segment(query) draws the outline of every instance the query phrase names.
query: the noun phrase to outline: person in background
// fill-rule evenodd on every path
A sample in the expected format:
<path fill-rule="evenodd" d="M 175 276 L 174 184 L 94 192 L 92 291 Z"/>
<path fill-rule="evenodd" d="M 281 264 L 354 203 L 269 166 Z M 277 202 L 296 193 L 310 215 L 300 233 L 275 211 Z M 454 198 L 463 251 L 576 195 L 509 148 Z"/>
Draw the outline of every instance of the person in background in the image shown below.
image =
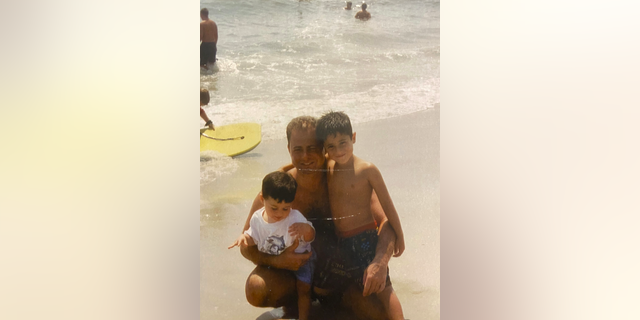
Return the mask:
<path fill-rule="evenodd" d="M 200 16 L 203 21 L 200 24 L 200 39 L 201 43 L 200 48 L 200 67 L 207 69 L 215 63 L 216 59 L 217 50 L 218 32 L 216 23 L 208 18 L 209 13 L 207 8 L 203 8 L 200 12 Z"/>
<path fill-rule="evenodd" d="M 352 2 L 350 1 L 346 1 L 346 7 L 344 7 L 344 10 L 352 10 Z"/>
<path fill-rule="evenodd" d="M 367 11 L 366 12 L 367 4 L 363 2 L 361 6 L 361 8 L 362 10 L 358 12 L 357 13 L 355 16 L 356 19 L 359 19 L 365 21 L 371 18 L 371 14 Z"/>
<path fill-rule="evenodd" d="M 206 106 L 210 101 L 210 96 L 208 90 L 205 88 L 201 88 L 200 91 L 200 114 L 201 118 L 205 121 L 205 126 L 208 126 L 211 130 L 215 130 L 212 120 L 210 120 L 203 108 L 203 106 Z"/>

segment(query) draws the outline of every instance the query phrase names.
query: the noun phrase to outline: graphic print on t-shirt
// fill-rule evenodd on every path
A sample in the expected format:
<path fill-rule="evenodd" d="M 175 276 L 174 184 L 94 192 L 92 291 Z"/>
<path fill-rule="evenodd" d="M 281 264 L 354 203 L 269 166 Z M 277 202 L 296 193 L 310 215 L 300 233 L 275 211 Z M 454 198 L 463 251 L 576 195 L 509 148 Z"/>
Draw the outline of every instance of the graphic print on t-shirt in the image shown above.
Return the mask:
<path fill-rule="evenodd" d="M 265 243 L 264 247 L 267 251 L 267 253 L 274 255 L 278 255 L 285 249 L 285 245 L 284 236 L 277 236 L 273 235 L 268 237 Z"/>

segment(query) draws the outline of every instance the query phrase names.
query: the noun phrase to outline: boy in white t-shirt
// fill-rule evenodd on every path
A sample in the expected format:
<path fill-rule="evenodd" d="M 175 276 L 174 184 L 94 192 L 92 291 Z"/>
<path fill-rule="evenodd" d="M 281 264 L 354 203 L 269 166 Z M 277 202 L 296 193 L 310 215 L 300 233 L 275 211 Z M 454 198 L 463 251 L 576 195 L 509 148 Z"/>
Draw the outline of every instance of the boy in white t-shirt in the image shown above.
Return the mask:
<path fill-rule="evenodd" d="M 308 262 L 296 271 L 299 319 L 304 320 L 308 319 L 310 304 L 310 293 L 313 274 L 315 266 L 315 254 L 312 250 L 310 243 L 315 237 L 315 230 L 310 222 L 298 211 L 290 207 L 295 197 L 297 184 L 292 176 L 285 172 L 277 171 L 269 174 L 263 179 L 260 197 L 264 207 L 254 212 L 250 220 L 250 228 L 243 233 L 229 248 L 230 249 L 236 246 L 250 246 L 257 245 L 260 251 L 270 254 L 277 255 L 293 244 L 294 240 L 299 239 L 299 244 L 294 252 L 301 253 L 311 251 L 312 255 Z"/>

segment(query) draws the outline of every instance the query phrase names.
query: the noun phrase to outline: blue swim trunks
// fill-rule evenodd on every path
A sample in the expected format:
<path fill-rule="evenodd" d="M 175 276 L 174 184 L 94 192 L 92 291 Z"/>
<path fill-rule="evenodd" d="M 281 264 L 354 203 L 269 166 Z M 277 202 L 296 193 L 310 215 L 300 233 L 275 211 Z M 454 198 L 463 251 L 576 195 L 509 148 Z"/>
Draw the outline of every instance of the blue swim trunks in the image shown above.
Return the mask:
<path fill-rule="evenodd" d="M 370 229 L 350 237 L 338 239 L 336 254 L 326 260 L 319 268 L 317 278 L 314 284 L 317 287 L 325 289 L 334 289 L 343 290 L 351 283 L 357 284 L 359 288 L 364 289 L 363 278 L 364 272 L 369 265 L 374 260 L 378 238 L 377 233 L 377 229 Z M 391 285 L 388 267 L 387 272 L 386 286 Z"/>
<path fill-rule="evenodd" d="M 311 285 L 312 283 L 317 257 L 315 250 L 311 249 L 312 254 L 311 258 L 307 262 L 307 263 L 298 269 L 295 273 L 297 279 L 307 284 Z"/>

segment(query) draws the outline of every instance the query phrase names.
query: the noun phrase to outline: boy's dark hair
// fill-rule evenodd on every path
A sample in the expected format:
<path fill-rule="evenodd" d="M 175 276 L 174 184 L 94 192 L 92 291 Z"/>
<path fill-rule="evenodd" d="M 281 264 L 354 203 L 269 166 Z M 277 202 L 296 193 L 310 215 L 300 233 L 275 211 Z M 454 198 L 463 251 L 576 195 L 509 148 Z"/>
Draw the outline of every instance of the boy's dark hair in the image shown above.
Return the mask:
<path fill-rule="evenodd" d="M 295 198 L 297 183 L 293 177 L 289 174 L 281 171 L 278 171 L 267 174 L 262 181 L 262 195 L 264 199 L 271 198 L 279 203 L 283 201 L 286 203 L 291 203 Z"/>
<path fill-rule="evenodd" d="M 205 16 L 208 17 L 209 13 L 208 9 L 206 8 L 202 8 L 200 12 L 200 14 Z"/>
<path fill-rule="evenodd" d="M 204 105 L 207 105 L 210 101 L 210 96 L 208 90 L 205 88 L 201 88 L 200 91 L 200 103 Z"/>
<path fill-rule="evenodd" d="M 349 117 L 343 112 L 338 112 L 330 111 L 322 116 L 318 121 L 316 127 L 316 139 L 322 141 L 326 140 L 327 137 L 331 135 L 335 135 L 339 133 L 346 135 L 348 135 L 351 140 L 352 134 L 353 136 L 352 128 Z"/>
<path fill-rule="evenodd" d="M 365 4 L 364 2 L 361 6 L 361 8 L 366 10 L 367 6 L 366 2 Z"/>

